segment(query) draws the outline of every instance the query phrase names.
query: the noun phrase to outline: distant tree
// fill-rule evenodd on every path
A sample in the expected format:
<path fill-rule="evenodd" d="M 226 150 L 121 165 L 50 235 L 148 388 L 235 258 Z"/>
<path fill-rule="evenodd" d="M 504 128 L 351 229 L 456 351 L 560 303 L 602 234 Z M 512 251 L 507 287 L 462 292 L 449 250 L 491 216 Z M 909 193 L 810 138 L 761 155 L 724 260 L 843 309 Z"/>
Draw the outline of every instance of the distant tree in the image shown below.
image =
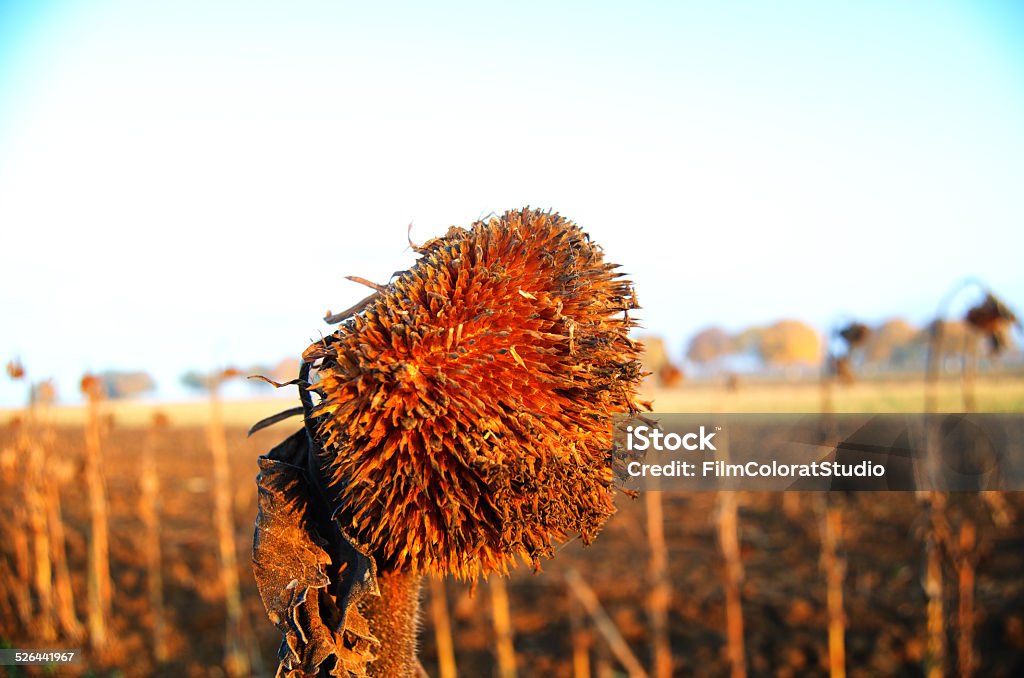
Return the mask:
<path fill-rule="evenodd" d="M 181 375 L 180 380 L 183 385 L 191 390 L 204 391 L 208 389 L 210 384 L 209 376 L 194 370 L 191 370 Z"/>
<path fill-rule="evenodd" d="M 691 338 L 686 350 L 686 358 L 695 363 L 704 364 L 712 362 L 736 351 L 736 342 L 723 328 L 712 326 L 701 330 Z"/>
<path fill-rule="evenodd" d="M 822 352 L 822 341 L 818 332 L 807 324 L 796 320 L 782 320 L 762 330 L 759 337 L 759 352 L 764 362 L 771 365 L 790 365 L 801 364 L 814 365 L 820 363 Z"/>
<path fill-rule="evenodd" d="M 281 380 L 274 373 L 274 367 L 268 364 L 256 364 L 242 370 L 242 372 L 246 377 L 246 384 L 254 390 L 263 391 L 274 389 L 274 385 L 263 379 L 252 378 L 258 376 L 280 382 Z"/>
<path fill-rule="evenodd" d="M 276 381 L 281 382 L 285 382 L 294 379 L 298 377 L 301 365 L 301 361 L 296 358 L 284 358 L 273 367 L 271 374 L 267 375 Z"/>
<path fill-rule="evenodd" d="M 204 373 L 193 370 L 184 373 L 180 378 L 181 383 L 190 389 L 201 391 L 210 391 L 219 387 L 224 381 L 240 377 L 241 371 L 232 367 L 208 373 Z"/>
<path fill-rule="evenodd" d="M 152 391 L 156 388 L 156 381 L 145 371 L 128 371 L 108 370 L 98 375 L 108 398 L 113 399 L 133 398 Z"/>
<path fill-rule="evenodd" d="M 930 335 L 936 322 L 942 322 L 942 341 L 938 351 L 942 357 L 959 357 L 962 353 L 970 348 L 976 348 L 983 338 L 980 334 L 976 332 L 963 320 L 935 320 L 917 334 L 916 340 L 921 346 L 923 351 L 929 340 Z M 968 343 L 972 343 L 976 346 L 971 347 Z"/>
<path fill-rule="evenodd" d="M 920 353 L 923 345 L 919 343 L 920 330 L 903 318 L 892 318 L 884 322 L 875 329 L 868 338 L 864 346 L 864 359 L 866 363 L 885 365 L 896 367 L 905 366 L 912 359 L 915 354 Z"/>
<path fill-rule="evenodd" d="M 767 328 L 761 327 L 749 327 L 733 337 L 734 353 L 755 353 L 761 355 L 760 347 Z"/>

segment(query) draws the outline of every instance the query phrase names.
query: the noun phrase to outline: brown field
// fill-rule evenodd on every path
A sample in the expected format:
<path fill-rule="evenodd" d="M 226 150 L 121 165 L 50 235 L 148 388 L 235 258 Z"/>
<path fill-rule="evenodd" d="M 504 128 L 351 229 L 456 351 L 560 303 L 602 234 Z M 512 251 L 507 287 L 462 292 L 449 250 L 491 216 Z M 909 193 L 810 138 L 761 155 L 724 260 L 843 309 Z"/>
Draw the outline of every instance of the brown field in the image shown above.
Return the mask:
<path fill-rule="evenodd" d="M 110 643 L 103 652 L 88 652 L 82 665 L 51 671 L 0 666 L 0 675 L 139 676 L 222 676 L 225 612 L 213 512 L 211 457 L 205 433 L 206 404 L 164 407 L 172 425 L 158 440 L 157 468 L 161 482 L 160 540 L 170 659 L 162 665 L 153 659 L 139 503 L 140 454 L 154 406 L 116 404 L 113 428 L 103 442 L 104 465 L 110 510 L 111 564 L 114 592 Z M 619 497 L 620 510 L 591 548 L 570 541 L 537 575 L 521 567 L 508 582 L 516 658 L 520 676 L 573 676 L 573 614 L 583 621 L 575 640 L 586 645 L 592 675 L 626 675 L 568 590 L 564 574 L 575 568 L 592 587 L 640 663 L 651 666 L 649 626 L 646 613 L 648 545 L 644 501 Z M 825 578 L 820 571 L 820 520 L 814 495 L 804 494 L 783 508 L 782 494 L 739 494 L 740 555 L 745 575 L 741 588 L 749 675 L 829 675 Z M 845 593 L 847 666 L 850 676 L 922 675 L 926 651 L 926 600 L 922 584 L 924 515 L 913 494 L 862 494 L 839 498 L 845 509 Z M 669 631 L 675 675 L 730 675 L 726 651 L 723 561 L 717 542 L 715 493 L 664 495 L 665 526 L 670 584 Z M 974 633 L 979 675 L 1024 676 L 1024 525 L 1018 518 L 996 527 L 979 495 L 957 495 L 949 503 L 954 520 L 971 519 L 978 525 Z M 298 426 L 296 419 L 246 438 L 244 426 L 291 403 L 274 401 L 230 405 L 227 410 L 234 525 L 243 598 L 243 632 L 255 676 L 273 676 L 279 635 L 266 616 L 248 567 L 255 507 L 256 459 Z M 75 471 L 60 486 L 77 615 L 86 620 L 88 505 L 81 472 L 84 444 L 80 411 L 56 410 L 56 437 L 49 458 L 68 460 Z M 787 386 L 750 385 L 733 394 L 710 385 L 654 394 L 660 411 L 816 411 L 820 400 L 816 383 Z M 446 581 L 459 675 L 495 676 L 495 637 L 488 584 L 482 581 L 473 596 L 465 582 Z M 836 393 L 837 409 L 847 411 L 919 411 L 921 384 L 861 384 Z M 980 410 L 1024 411 L 1024 380 L 983 380 L 977 385 Z M 33 628 L 4 611 L 13 581 L 0 588 L 0 647 L 41 646 Z M 948 652 L 954 667 L 958 634 L 956 572 L 952 558 L 945 559 Z M 421 659 L 430 676 L 439 675 L 429 596 L 424 592 Z M 17 457 L 0 478 L 0 516 L 8 526 L 21 476 Z M 16 437 L 11 412 L 0 412 L 0 450 L 13 448 Z M 957 384 L 945 384 L 940 408 L 957 409 Z M 1024 492 L 1003 495 L 1016 517 L 1024 513 Z M 0 558 L 11 559 L 11 534 L 0 540 Z M 80 641 L 53 643 L 58 647 L 87 647 Z"/>
<path fill-rule="evenodd" d="M 653 400 L 655 411 L 664 412 L 817 412 L 821 405 L 820 384 L 815 381 L 785 382 L 766 382 L 752 381 L 741 385 L 736 391 L 727 390 L 716 382 L 687 383 L 683 388 L 647 390 L 643 397 Z M 923 382 L 911 378 L 860 382 L 835 388 L 835 406 L 838 412 L 918 412 L 923 406 Z M 155 410 L 163 412 L 176 427 L 204 425 L 209 418 L 209 405 L 203 400 L 158 405 L 127 400 L 108 403 L 107 407 L 120 427 L 147 426 Z M 1024 412 L 1024 376 L 1004 376 L 979 379 L 976 386 L 977 410 L 992 412 Z M 226 425 L 245 428 L 264 417 L 294 405 L 289 399 L 272 398 L 225 403 L 224 417 Z M 958 411 L 963 407 L 959 380 L 950 378 L 940 384 L 938 405 L 941 411 Z M 59 406 L 51 410 L 52 420 L 58 425 L 81 426 L 85 419 L 85 411 L 83 407 Z M 19 415 L 18 410 L 0 409 L 0 427 Z"/>

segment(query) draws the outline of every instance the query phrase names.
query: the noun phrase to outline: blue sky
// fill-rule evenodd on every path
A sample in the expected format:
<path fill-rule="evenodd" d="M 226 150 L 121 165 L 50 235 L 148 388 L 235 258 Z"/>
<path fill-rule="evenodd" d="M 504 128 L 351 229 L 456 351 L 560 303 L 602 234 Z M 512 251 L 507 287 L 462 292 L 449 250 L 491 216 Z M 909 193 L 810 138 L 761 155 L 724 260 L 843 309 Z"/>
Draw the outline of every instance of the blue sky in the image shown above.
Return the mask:
<path fill-rule="evenodd" d="M 404 240 L 407 223 L 420 241 L 487 214 L 525 205 L 555 209 L 580 223 L 636 281 L 647 330 L 664 335 L 677 355 L 689 333 L 714 322 L 732 330 L 785 317 L 799 317 L 824 328 L 841 313 L 876 321 L 895 314 L 923 322 L 946 291 L 967 276 L 978 275 L 1020 309 L 1024 297 L 1024 11 L 1013 3 L 539 3 L 491 4 L 189 2 L 0 2 L 0 218 L 5 256 L 0 272 L 0 359 L 19 354 L 34 378 L 56 376 L 66 397 L 84 369 L 147 368 L 173 397 L 185 369 L 273 361 L 297 353 L 328 328 L 318 320 L 327 308 L 339 310 L 365 295 L 345 274 L 383 280 L 414 260 Z M 24 389 L 2 381 L 0 405 L 20 402 Z"/>

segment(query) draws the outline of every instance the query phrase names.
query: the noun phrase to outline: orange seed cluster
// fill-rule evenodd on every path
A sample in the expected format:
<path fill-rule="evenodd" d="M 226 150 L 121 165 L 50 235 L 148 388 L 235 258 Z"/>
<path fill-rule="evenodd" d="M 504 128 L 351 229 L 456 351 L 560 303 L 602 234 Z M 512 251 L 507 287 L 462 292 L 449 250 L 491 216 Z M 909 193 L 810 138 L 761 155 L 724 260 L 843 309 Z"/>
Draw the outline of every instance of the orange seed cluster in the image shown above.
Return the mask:
<path fill-rule="evenodd" d="M 422 246 L 417 264 L 393 280 L 363 311 L 305 351 L 304 360 L 315 365 L 318 380 L 309 387 L 321 399 L 313 414 L 321 454 L 318 462 L 334 496 L 338 524 L 352 540 L 374 553 L 385 566 L 475 578 L 480 572 L 506 571 L 518 555 L 536 564 L 573 531 L 589 543 L 613 511 L 612 414 L 637 411 L 636 389 L 641 377 L 638 346 L 628 336 L 636 303 L 632 286 L 580 228 L 557 214 L 524 208 L 450 232 Z"/>

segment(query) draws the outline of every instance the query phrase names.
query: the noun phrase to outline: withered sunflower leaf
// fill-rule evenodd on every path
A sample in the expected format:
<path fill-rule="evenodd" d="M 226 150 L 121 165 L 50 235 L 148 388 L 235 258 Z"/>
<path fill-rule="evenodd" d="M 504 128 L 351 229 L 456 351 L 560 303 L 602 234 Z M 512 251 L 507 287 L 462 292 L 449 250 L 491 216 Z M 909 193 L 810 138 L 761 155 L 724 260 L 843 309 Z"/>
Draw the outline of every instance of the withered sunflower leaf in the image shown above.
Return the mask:
<path fill-rule="evenodd" d="M 279 655 L 281 662 L 278 675 L 327 675 L 357 678 L 365 675 L 366 667 L 374 658 L 373 650 L 378 644 L 355 605 L 367 592 L 376 591 L 375 569 L 367 557 L 352 547 L 341 533 L 333 529 L 330 512 L 307 480 L 307 464 L 310 457 L 309 438 L 301 429 L 259 460 L 260 472 L 257 477 L 258 507 L 253 549 L 253 566 L 256 583 L 269 616 L 284 636 Z"/>
<path fill-rule="evenodd" d="M 259 421 L 250 428 L 247 434 L 249 436 L 263 429 L 292 417 L 304 414 L 304 408 L 299 406 L 274 414 Z"/>

